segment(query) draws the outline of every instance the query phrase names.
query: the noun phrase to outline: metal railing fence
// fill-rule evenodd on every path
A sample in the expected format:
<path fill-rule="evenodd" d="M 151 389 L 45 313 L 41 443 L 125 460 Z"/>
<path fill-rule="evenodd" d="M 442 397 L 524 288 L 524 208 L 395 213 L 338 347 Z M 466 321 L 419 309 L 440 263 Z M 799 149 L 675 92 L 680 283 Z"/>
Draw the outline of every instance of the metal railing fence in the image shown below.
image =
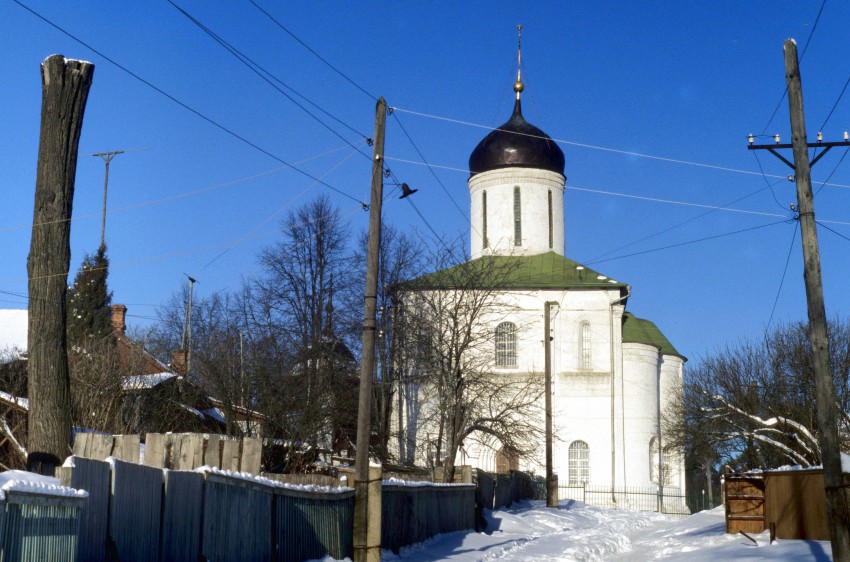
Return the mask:
<path fill-rule="evenodd" d="M 559 486 L 559 500 L 571 499 L 592 505 L 602 507 L 640 511 L 652 511 L 675 516 L 687 516 L 691 513 L 686 501 L 686 497 L 679 488 L 665 487 L 663 491 L 663 497 L 659 495 L 658 489 L 654 487 L 615 487 L 603 485 L 586 485 Z"/>

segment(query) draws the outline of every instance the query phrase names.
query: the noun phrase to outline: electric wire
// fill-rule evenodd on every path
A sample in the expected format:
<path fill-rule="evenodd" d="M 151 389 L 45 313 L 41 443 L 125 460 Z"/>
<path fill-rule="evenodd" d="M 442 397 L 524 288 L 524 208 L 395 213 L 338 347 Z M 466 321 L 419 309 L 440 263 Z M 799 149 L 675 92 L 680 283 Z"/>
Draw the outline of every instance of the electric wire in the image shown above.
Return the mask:
<path fill-rule="evenodd" d="M 822 13 L 826 4 L 826 0 L 823 0 L 817 15 L 813 26 L 799 59 L 799 63 L 801 64 L 804 58 L 812 38 L 816 30 Z M 763 128 L 761 135 L 764 135 L 767 129 L 774 119 L 787 93 L 787 83 L 782 94 L 775 107 L 768 121 Z"/>
<path fill-rule="evenodd" d="M 848 237 L 831 228 L 819 220 L 814 221 L 827 230 L 840 237 L 850 242 L 850 237 Z"/>
<path fill-rule="evenodd" d="M 396 122 L 425 165 L 427 166 L 431 174 L 441 187 L 446 195 L 447 195 L 457 210 L 466 221 L 468 223 L 470 223 L 470 218 L 461 208 L 455 199 L 440 179 L 434 170 L 427 161 L 424 155 L 412 138 L 394 111 L 392 114 Z"/>
<path fill-rule="evenodd" d="M 637 240 L 609 251 L 596 257 L 595 259 L 601 258 L 635 245 L 639 243 L 666 233 L 680 227 L 691 223 L 714 212 L 728 208 L 728 206 L 734 204 L 757 194 L 765 190 L 770 188 L 770 185 L 766 188 L 762 188 L 744 195 L 719 207 L 711 208 L 696 216 L 680 222 L 669 227 Z"/>
<path fill-rule="evenodd" d="M 818 130 L 823 131 L 844 95 L 847 89 L 850 84 L 850 76 L 849 76 L 843 87 L 839 95 L 821 126 Z"/>
<path fill-rule="evenodd" d="M 762 177 L 767 185 L 774 200 L 777 206 L 778 206 L 784 210 L 786 207 L 781 204 L 778 200 L 773 190 L 774 186 L 779 183 L 780 180 L 771 185 L 765 174 L 761 163 L 756 150 L 751 150 L 753 154 Z"/>
<path fill-rule="evenodd" d="M 757 172 L 716 165 L 648 154 L 583 143 L 513 131 L 505 131 L 501 129 L 466 121 L 409 110 L 393 106 L 393 111 L 398 111 L 418 116 L 492 131 L 499 130 L 512 134 L 534 138 L 539 138 L 553 141 L 560 144 L 614 153 L 660 161 L 730 172 L 752 175 L 761 175 Z M 786 176 L 771 176 L 778 178 Z"/>
<path fill-rule="evenodd" d="M 767 325 L 766 330 L 769 330 L 778 302 L 787 273 L 790 260 L 794 246 L 799 225 L 799 220 L 796 220 L 788 253 L 780 282 Z"/>
<path fill-rule="evenodd" d="M 32 9 L 18 0 L 12 0 L 17 4 L 35 16 L 116 67 L 137 80 L 203 120 L 247 145 L 288 167 L 302 175 L 316 181 L 316 177 L 292 164 L 255 143 L 190 106 L 116 61 Z M 327 183 L 320 181 L 323 186 L 341 195 L 359 203 L 357 198 Z"/>
<path fill-rule="evenodd" d="M 186 198 L 246 182 L 291 168 L 288 166 L 280 166 L 271 169 L 198 189 L 167 196 L 162 198 L 143 201 L 119 207 L 115 207 L 107 210 L 107 215 L 143 207 L 152 206 Z M 77 214 L 68 219 L 59 219 L 29 224 L 21 224 L 0 228 L 0 233 L 70 221 L 74 222 L 90 218 L 102 216 L 102 211 L 94 211 L 86 214 Z M 347 144 L 300 160 L 295 164 L 302 164 L 334 153 L 350 147 Z"/>
<path fill-rule="evenodd" d="M 171 5 L 221 46 L 272 87 L 333 134 L 354 148 L 351 143 L 312 112 L 297 101 L 285 91 L 273 82 L 277 82 L 335 121 L 369 142 L 370 138 L 335 116 L 290 86 L 218 35 L 171 0 L 167 0 Z M 365 158 L 370 159 L 365 153 L 361 153 Z"/>
<path fill-rule="evenodd" d="M 322 62 L 360 91 L 376 102 L 378 98 L 370 93 L 341 71 L 320 55 L 302 40 L 288 29 L 268 12 L 252 0 L 248 0 L 252 5 L 269 18 L 272 22 L 289 35 L 316 57 Z"/>
<path fill-rule="evenodd" d="M 821 184 L 815 192 L 815 195 L 819 194 L 822 189 L 836 172 L 841 165 L 850 150 L 850 146 L 844 150 L 844 152 L 829 175 L 828 175 L 826 180 Z"/>
<path fill-rule="evenodd" d="M 588 265 L 599 263 L 603 263 L 636 256 L 679 247 L 726 237 L 756 230 L 780 224 L 787 223 L 787 220 L 782 220 L 739 230 L 706 237 L 698 239 L 686 241 L 665 246 L 652 249 L 614 257 L 587 262 Z"/>

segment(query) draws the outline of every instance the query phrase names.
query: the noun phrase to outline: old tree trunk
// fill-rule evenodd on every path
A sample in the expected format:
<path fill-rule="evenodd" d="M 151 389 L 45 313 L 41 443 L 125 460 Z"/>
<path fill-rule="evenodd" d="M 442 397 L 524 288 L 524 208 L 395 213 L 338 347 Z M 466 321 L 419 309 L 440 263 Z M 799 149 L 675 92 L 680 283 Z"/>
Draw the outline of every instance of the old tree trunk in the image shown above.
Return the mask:
<path fill-rule="evenodd" d="M 61 55 L 52 55 L 42 63 L 42 110 L 31 247 L 27 262 L 29 286 L 28 343 L 28 389 L 30 406 L 28 424 L 28 463 L 31 468 L 50 471 L 50 465 L 58 462 L 69 453 L 72 439 L 72 426 L 70 388 L 66 343 L 66 297 L 67 275 L 70 263 L 70 227 L 78 145 L 86 102 L 94 71 L 94 64 L 66 59 Z"/>

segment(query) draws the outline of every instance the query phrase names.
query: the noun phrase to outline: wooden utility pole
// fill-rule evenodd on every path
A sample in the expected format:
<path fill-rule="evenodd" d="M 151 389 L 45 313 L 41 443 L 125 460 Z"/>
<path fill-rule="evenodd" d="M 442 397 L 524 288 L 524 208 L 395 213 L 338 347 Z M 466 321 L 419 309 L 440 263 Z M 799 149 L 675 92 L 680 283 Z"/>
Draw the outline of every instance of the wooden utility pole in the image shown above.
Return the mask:
<path fill-rule="evenodd" d="M 28 417 L 28 465 L 31 470 L 52 474 L 55 467 L 69 454 L 72 441 L 72 423 L 70 389 L 66 341 L 66 304 L 67 274 L 70 264 L 70 230 L 79 140 L 88 93 L 92 82 L 94 67 L 91 63 L 66 59 L 61 55 L 52 55 L 41 63 L 42 87 L 42 109 L 31 246 L 27 262 L 29 299 L 28 324 L 28 393 L 30 407 Z"/>
<path fill-rule="evenodd" d="M 91 154 L 93 155 L 91 156 L 100 157 L 105 161 L 105 174 L 103 196 L 103 208 L 102 219 L 101 240 L 100 244 L 102 247 L 105 243 L 105 227 L 107 204 L 107 193 L 109 173 L 109 168 L 111 160 L 117 155 L 125 153 L 122 149 L 119 151 L 115 151 Z"/>
<path fill-rule="evenodd" d="M 387 106 L 383 97 L 377 101 L 376 108 L 371 187 L 371 197 L 364 306 L 364 318 L 362 330 L 362 352 L 359 391 L 359 401 L 355 467 L 356 471 L 355 480 L 354 549 L 354 562 L 376 562 L 380 560 L 381 484 L 380 468 L 377 472 L 377 479 L 370 478 L 369 449 L 371 438 L 371 415 L 372 381 L 375 360 L 374 355 L 375 343 L 378 264 L 381 236 L 381 215 L 384 167 L 384 143 Z"/>
<path fill-rule="evenodd" d="M 189 299 L 185 322 L 185 331 L 187 335 L 187 340 L 185 373 L 187 376 L 191 374 L 192 346 L 192 318 L 193 296 L 193 288 L 197 280 L 188 275 L 186 275 L 190 283 Z"/>
<path fill-rule="evenodd" d="M 850 515 L 848 511 L 847 490 L 843 483 L 837 425 L 835 396 L 829 364 L 829 349 L 816 225 L 814 212 L 803 105 L 802 88 L 795 40 L 787 39 L 784 45 L 784 54 L 790 116 L 798 206 L 804 261 L 804 275 L 807 299 L 809 324 L 809 335 L 813 353 L 816 388 L 819 436 L 824 472 L 824 481 L 833 557 L 835 561 L 850 562 Z"/>
<path fill-rule="evenodd" d="M 547 507 L 558 508 L 558 496 L 557 481 L 553 473 L 553 442 L 552 395 L 551 348 L 551 307 L 558 304 L 552 301 L 546 301 L 544 305 L 544 339 L 545 399 L 545 448 Z"/>

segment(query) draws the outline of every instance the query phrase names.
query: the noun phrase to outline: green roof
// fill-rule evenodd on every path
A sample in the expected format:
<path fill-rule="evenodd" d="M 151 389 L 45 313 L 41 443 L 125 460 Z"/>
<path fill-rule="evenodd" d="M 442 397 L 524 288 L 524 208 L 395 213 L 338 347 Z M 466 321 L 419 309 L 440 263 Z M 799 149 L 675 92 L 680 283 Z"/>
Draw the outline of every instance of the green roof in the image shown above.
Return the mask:
<path fill-rule="evenodd" d="M 417 278 L 402 284 L 401 288 L 411 290 L 474 288 L 548 289 L 585 288 L 618 288 L 622 294 L 626 294 L 627 284 L 611 280 L 599 273 L 552 251 L 547 253 L 527 256 L 483 256 L 473 260 Z"/>
<path fill-rule="evenodd" d="M 655 324 L 647 320 L 635 317 L 633 314 L 627 312 L 623 314 L 622 341 L 625 343 L 638 343 L 652 345 L 658 348 L 663 355 L 674 355 L 686 360 L 688 359 L 680 354 L 658 328 Z"/>

